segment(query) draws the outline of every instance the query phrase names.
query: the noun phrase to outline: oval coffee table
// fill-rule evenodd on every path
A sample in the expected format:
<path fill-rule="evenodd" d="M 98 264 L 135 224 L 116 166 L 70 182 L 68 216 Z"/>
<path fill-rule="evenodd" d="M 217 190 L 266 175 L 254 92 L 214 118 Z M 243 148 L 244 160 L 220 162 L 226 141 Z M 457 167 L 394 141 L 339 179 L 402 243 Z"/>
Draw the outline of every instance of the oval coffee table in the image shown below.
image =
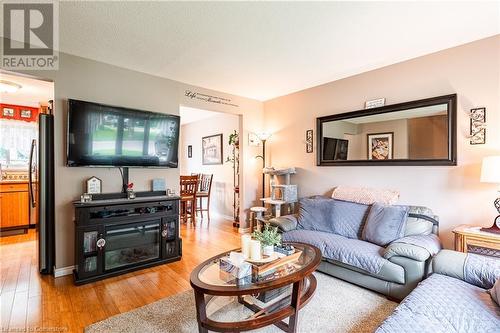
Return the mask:
<path fill-rule="evenodd" d="M 196 308 L 199 332 L 208 332 L 208 330 L 220 332 L 237 332 L 255 329 L 273 324 L 286 332 L 296 332 L 299 310 L 311 299 L 315 292 L 317 283 L 313 273 L 320 263 L 321 259 L 321 253 L 319 249 L 311 245 L 300 243 L 285 243 L 294 246 L 296 250 L 302 251 L 300 257 L 278 268 L 273 272 L 262 275 L 254 274 L 246 279 L 237 280 L 219 269 L 219 259 L 228 255 L 231 251 L 224 252 L 207 260 L 195 268 L 191 274 L 190 282 L 195 294 Z M 248 311 L 236 311 L 238 320 L 224 321 L 219 320 L 207 312 L 207 307 L 213 302 L 218 303 L 222 309 L 216 312 L 221 313 L 225 307 L 235 304 L 241 307 L 243 306 L 251 310 L 249 316 Z M 288 325 L 282 320 L 289 317 Z M 265 295 L 276 298 L 270 301 Z M 264 298 L 267 303 L 260 301 Z"/>

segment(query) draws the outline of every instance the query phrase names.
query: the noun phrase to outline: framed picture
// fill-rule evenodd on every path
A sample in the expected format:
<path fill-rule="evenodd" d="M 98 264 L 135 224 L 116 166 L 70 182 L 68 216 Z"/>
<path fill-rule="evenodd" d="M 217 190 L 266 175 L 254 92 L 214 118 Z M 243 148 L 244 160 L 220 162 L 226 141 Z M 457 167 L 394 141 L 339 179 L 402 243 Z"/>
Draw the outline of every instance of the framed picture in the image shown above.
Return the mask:
<path fill-rule="evenodd" d="M 223 152 L 222 148 L 223 136 L 221 133 L 216 135 L 208 136 L 202 138 L 202 165 L 214 165 L 223 163 Z"/>
<path fill-rule="evenodd" d="M 192 145 L 188 145 L 187 150 L 188 158 L 192 158 Z"/>
<path fill-rule="evenodd" d="M 14 109 L 12 108 L 3 108 L 3 113 L 2 111 L 3 116 L 12 117 L 14 117 Z"/>
<path fill-rule="evenodd" d="M 388 160 L 393 159 L 393 140 L 394 132 L 388 132 L 386 133 L 377 133 L 367 134 L 367 142 L 368 160 Z"/>
<path fill-rule="evenodd" d="M 312 153 L 313 151 L 313 130 L 311 129 L 306 131 L 306 153 Z"/>
<path fill-rule="evenodd" d="M 248 142 L 249 146 L 259 146 L 261 142 L 256 134 L 251 132 L 251 133 L 248 134 Z"/>
<path fill-rule="evenodd" d="M 20 117 L 23 118 L 31 118 L 32 115 L 31 110 L 21 110 L 20 113 Z"/>

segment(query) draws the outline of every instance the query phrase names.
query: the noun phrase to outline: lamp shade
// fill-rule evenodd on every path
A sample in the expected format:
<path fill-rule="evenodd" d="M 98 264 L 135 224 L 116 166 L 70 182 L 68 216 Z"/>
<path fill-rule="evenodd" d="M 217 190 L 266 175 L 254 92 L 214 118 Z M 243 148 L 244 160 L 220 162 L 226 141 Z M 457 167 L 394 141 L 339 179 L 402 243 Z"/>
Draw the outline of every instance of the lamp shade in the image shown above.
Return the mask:
<path fill-rule="evenodd" d="M 480 181 L 488 183 L 500 183 L 500 156 L 490 156 L 484 158 L 482 162 L 481 177 Z"/>
<path fill-rule="evenodd" d="M 271 134 L 266 132 L 261 132 L 256 134 L 259 139 L 259 140 L 264 141 L 270 138 L 271 136 Z"/>

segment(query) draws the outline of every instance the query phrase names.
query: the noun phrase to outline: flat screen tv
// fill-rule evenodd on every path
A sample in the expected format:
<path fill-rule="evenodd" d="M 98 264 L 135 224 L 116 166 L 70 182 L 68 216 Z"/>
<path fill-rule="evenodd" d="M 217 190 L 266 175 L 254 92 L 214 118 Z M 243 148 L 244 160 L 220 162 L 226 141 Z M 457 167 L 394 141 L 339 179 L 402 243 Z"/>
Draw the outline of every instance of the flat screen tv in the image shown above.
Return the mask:
<path fill-rule="evenodd" d="M 106 105 L 91 102 L 69 99 L 67 135 L 67 165 L 73 167 L 83 166 L 104 167 L 114 166 L 119 167 L 145 167 L 178 168 L 178 148 L 180 120 L 179 116 Z"/>

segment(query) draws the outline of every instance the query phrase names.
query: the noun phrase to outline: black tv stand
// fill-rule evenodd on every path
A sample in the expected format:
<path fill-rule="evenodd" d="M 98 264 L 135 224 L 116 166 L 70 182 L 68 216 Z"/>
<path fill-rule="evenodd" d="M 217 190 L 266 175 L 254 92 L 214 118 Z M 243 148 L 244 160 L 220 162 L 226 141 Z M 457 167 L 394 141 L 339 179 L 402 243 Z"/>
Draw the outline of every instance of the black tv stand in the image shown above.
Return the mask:
<path fill-rule="evenodd" d="M 179 196 L 153 195 L 159 192 L 137 192 L 142 194 L 131 200 L 127 199 L 125 193 L 101 194 L 105 199 L 88 202 L 75 201 L 73 204 L 75 208 L 75 261 L 74 280 L 75 284 L 82 284 L 156 265 L 180 260 L 182 255 L 182 240 L 179 233 Z"/>

